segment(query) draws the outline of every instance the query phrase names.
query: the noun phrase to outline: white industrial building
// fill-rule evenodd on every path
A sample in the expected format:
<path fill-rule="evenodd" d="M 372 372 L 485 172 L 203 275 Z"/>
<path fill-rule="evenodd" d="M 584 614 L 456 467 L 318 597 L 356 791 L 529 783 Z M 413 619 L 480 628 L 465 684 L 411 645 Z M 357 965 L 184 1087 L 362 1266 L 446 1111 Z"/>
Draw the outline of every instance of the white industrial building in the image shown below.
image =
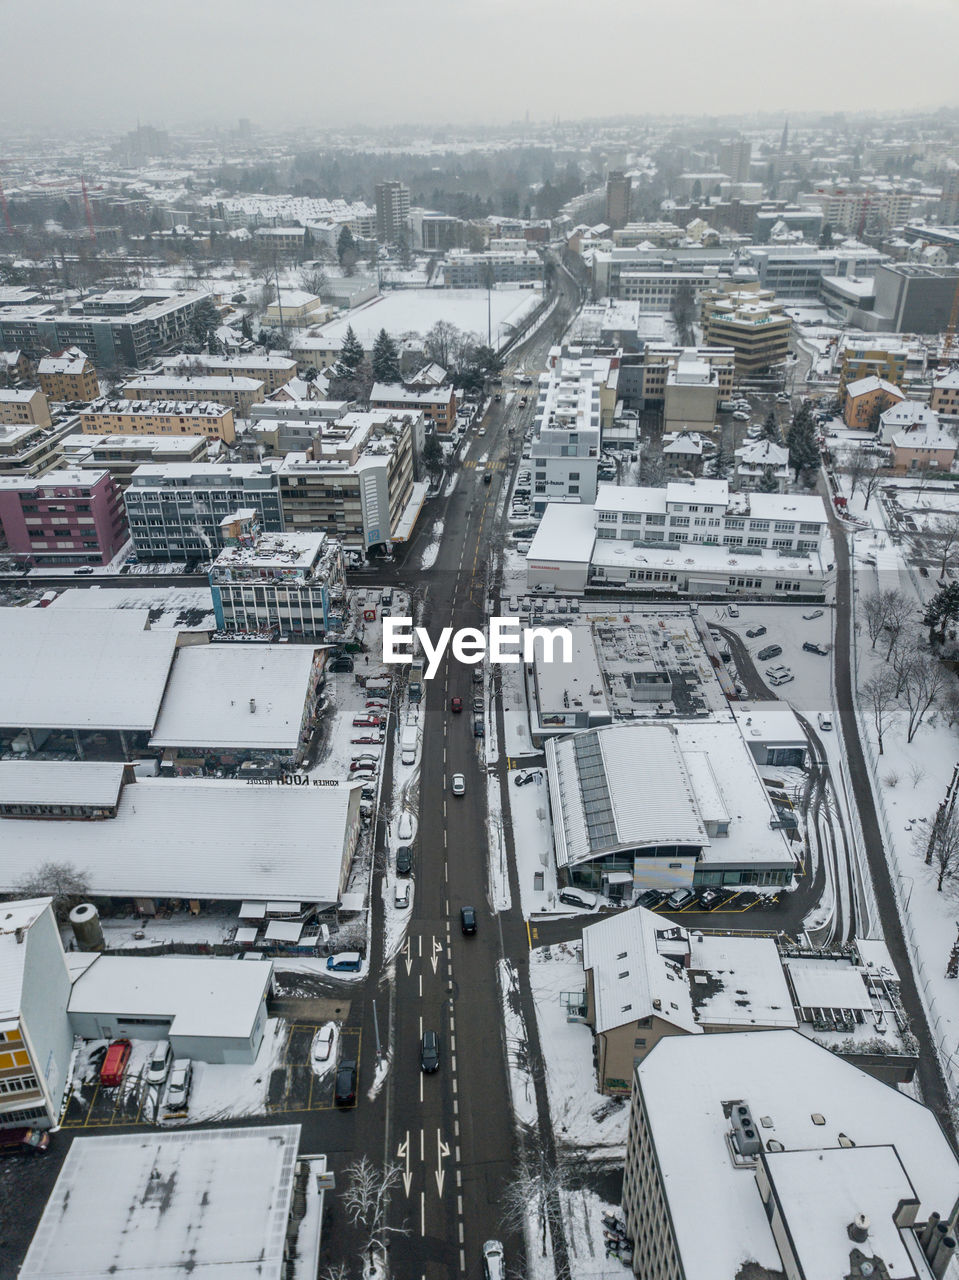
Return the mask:
<path fill-rule="evenodd" d="M 272 981 L 272 962 L 238 963 L 234 958 L 99 956 L 75 980 L 67 1008 L 72 1032 L 88 1040 L 125 1037 L 156 1041 L 169 1040 L 175 1057 L 222 1064 L 252 1064 L 256 1059 L 267 1022 L 266 1001 Z"/>
<path fill-rule="evenodd" d="M 153 915 L 162 900 L 283 900 L 296 904 L 295 915 L 305 904 L 332 910 L 344 891 L 361 826 L 359 785 L 292 787 L 248 785 L 247 780 L 147 777 L 122 780 L 113 808 L 69 817 L 54 817 L 61 795 L 69 796 L 74 807 L 87 789 L 100 798 L 104 782 L 83 772 L 91 766 L 53 762 L 45 767 L 58 772 L 44 780 L 48 810 L 31 819 L 0 815 L 0 892 L 8 892 L 44 863 L 64 860 L 64 854 L 85 873 L 91 898 L 131 898 L 140 914 Z M 22 770 L 25 794 L 34 795 L 33 763 L 11 763 L 8 770 Z M 11 773 L 3 781 L 8 803 L 16 803 L 19 779 Z"/>
<path fill-rule="evenodd" d="M 546 741 L 546 763 L 557 865 L 562 880 L 628 902 L 645 888 L 672 889 L 694 885 L 789 885 L 798 861 L 784 830 L 785 824 L 771 799 L 737 725 L 733 721 L 679 720 L 668 723 L 613 724 Z"/>
<path fill-rule="evenodd" d="M 959 1163 L 933 1113 L 921 1104 L 869 1076 L 796 1031 L 776 1030 L 695 1036 L 665 1036 L 635 1069 L 622 1199 L 627 1233 L 633 1242 L 632 1271 L 646 1280 L 697 1280 L 701 1277 L 780 1276 L 793 1278 L 896 1277 L 900 1280 L 942 1280 L 956 1247 L 947 1227 L 954 1225 L 959 1186 Z M 940 1214 L 947 1228 L 936 1232 Z"/>
<path fill-rule="evenodd" d="M 580 593 L 591 587 L 670 594 L 798 599 L 822 596 L 824 590 L 827 517 L 820 497 L 788 494 L 730 493 L 727 481 L 697 479 L 689 482 L 671 482 L 664 488 L 600 485 L 592 508 L 577 510 L 565 504 L 548 505 L 526 556 L 528 589 Z"/>
<path fill-rule="evenodd" d="M 271 1125 L 228 1129 L 154 1131 L 76 1138 L 71 1144 L 19 1274 L 25 1280 L 98 1280 L 105 1276 L 123 1276 L 131 1280 L 166 1280 L 180 1273 L 201 1280 L 224 1276 L 234 1280 L 285 1280 L 291 1248 L 305 1276 L 318 1274 L 326 1157 L 299 1156 L 300 1125 Z"/>

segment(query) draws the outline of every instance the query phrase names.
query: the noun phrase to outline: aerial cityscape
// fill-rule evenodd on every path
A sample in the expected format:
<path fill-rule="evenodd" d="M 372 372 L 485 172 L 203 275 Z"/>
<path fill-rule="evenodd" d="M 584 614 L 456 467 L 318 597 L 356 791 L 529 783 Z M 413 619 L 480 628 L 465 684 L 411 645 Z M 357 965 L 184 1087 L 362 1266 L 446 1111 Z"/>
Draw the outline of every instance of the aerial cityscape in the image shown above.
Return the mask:
<path fill-rule="evenodd" d="M 959 1280 L 959 106 L 954 69 L 959 11 L 936 0 L 900 7 L 785 2 L 775 22 L 748 1 L 659 12 L 608 0 L 586 13 L 490 0 L 442 13 L 365 1 L 336 17 L 314 6 L 55 4 L 6 12 L 0 95 L 0 1280 L 209 1280 Z"/>

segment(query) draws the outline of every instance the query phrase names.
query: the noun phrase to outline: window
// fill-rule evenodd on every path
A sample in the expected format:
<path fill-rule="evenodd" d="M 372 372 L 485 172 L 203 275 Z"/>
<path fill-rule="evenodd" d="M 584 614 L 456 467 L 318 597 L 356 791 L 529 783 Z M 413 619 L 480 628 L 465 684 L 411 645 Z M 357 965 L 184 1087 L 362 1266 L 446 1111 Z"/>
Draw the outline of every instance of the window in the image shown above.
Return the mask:
<path fill-rule="evenodd" d="M 647 1043 L 646 1038 L 636 1038 L 634 1041 L 634 1048 L 645 1048 Z"/>

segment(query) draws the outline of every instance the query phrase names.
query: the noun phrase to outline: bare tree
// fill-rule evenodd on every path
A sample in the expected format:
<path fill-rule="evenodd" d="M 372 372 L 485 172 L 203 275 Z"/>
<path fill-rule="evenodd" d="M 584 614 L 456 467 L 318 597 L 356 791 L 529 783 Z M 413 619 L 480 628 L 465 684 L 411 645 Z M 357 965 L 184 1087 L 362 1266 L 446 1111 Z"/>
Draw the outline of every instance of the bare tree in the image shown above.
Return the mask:
<path fill-rule="evenodd" d="M 926 776 L 926 771 L 920 762 L 916 761 L 910 765 L 909 775 L 914 789 L 923 781 Z"/>
<path fill-rule="evenodd" d="M 930 708 L 935 702 L 943 687 L 944 681 L 944 671 L 940 661 L 925 654 L 917 653 L 908 669 L 902 692 L 907 711 L 907 744 L 912 742 Z"/>
<path fill-rule="evenodd" d="M 316 296 L 320 295 L 328 280 L 327 273 L 320 268 L 303 268 L 299 273 L 299 282 L 304 290 Z"/>
<path fill-rule="evenodd" d="M 939 812 L 929 834 L 924 852 L 926 865 L 934 867 L 937 875 L 937 891 L 942 893 L 947 878 L 954 880 L 959 869 L 959 811 L 943 807 Z M 924 831 L 916 840 L 920 847 L 926 839 Z"/>
<path fill-rule="evenodd" d="M 896 713 L 896 681 L 890 672 L 883 670 L 860 685 L 860 693 L 863 703 L 871 718 L 876 733 L 879 755 L 883 754 L 883 736 Z"/>
<path fill-rule="evenodd" d="M 385 1234 L 390 1233 L 408 1235 L 408 1227 L 390 1227 L 385 1220 L 391 1193 L 401 1185 L 403 1180 L 401 1168 L 398 1164 L 377 1165 L 364 1156 L 346 1168 L 347 1182 L 343 1197 L 343 1204 L 350 1221 L 355 1225 L 362 1227 L 367 1237 L 364 1253 L 372 1266 L 375 1253 L 383 1251 Z"/>
<path fill-rule="evenodd" d="M 884 599 L 884 614 L 883 627 L 888 637 L 887 661 L 893 648 L 899 641 L 907 624 L 916 612 L 915 604 L 899 589 L 888 589 L 882 592 Z M 914 648 L 917 642 L 917 637 L 906 633 Z"/>
<path fill-rule="evenodd" d="M 954 562 L 959 552 L 959 512 L 942 516 L 932 525 L 926 529 L 923 540 L 939 562 L 938 578 L 943 578 L 950 564 Z"/>
<path fill-rule="evenodd" d="M 895 678 L 894 698 L 898 699 L 911 676 L 912 669 L 918 657 L 915 647 L 906 641 L 893 644 L 887 659 L 890 669 Z"/>
<path fill-rule="evenodd" d="M 862 490 L 864 497 L 864 506 L 868 508 L 869 503 L 883 477 L 883 462 L 880 456 L 867 450 L 865 446 L 860 445 L 850 454 L 846 469 L 850 484 L 850 497 L 854 496 L 857 488 Z"/>
<path fill-rule="evenodd" d="M 948 724 L 951 727 L 959 723 L 959 682 L 947 679 L 941 702 L 941 708 Z"/>
<path fill-rule="evenodd" d="M 13 884 L 12 896 L 16 898 L 29 898 L 52 897 L 55 915 L 61 920 L 65 919 L 70 910 L 89 895 L 90 889 L 86 873 L 78 870 L 73 863 L 47 861 Z"/>
<path fill-rule="evenodd" d="M 537 1163 L 524 1153 L 514 1177 L 503 1189 L 501 1201 L 501 1222 L 505 1230 L 511 1233 L 524 1234 L 530 1218 L 535 1218 L 540 1235 L 542 1257 L 548 1256 L 551 1233 L 554 1227 L 562 1231 L 564 1226 L 561 1195 L 565 1185 L 562 1170 L 548 1162 L 541 1152 Z"/>
<path fill-rule="evenodd" d="M 860 606 L 866 625 L 868 635 L 871 642 L 871 647 L 875 650 L 876 644 L 886 622 L 886 608 L 885 593 L 875 592 L 862 598 Z"/>

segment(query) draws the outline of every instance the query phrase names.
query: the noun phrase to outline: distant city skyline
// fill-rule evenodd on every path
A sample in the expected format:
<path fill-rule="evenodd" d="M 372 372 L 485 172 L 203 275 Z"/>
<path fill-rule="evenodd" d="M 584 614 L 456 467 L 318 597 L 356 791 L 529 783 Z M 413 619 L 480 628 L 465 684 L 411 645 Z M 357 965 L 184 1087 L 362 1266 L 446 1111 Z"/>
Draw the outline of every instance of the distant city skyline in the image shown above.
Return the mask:
<path fill-rule="evenodd" d="M 133 6 L 119 0 L 91 0 L 80 9 L 59 0 L 41 11 L 25 4 L 5 7 L 5 48 L 42 56 L 9 57 L 0 86 L 0 114 L 6 130 L 130 129 L 138 120 L 173 129 L 189 122 L 228 124 L 248 116 L 266 127 L 417 124 L 503 124 L 513 121 L 682 113 L 726 116 L 754 112 L 929 110 L 959 104 L 953 64 L 959 41 L 959 5 L 940 0 L 781 0 L 774 12 L 760 0 L 735 0 L 731 6 L 688 0 L 679 22 L 673 10 L 638 6 L 631 0 L 594 0 L 584 29 L 580 12 L 543 0 L 477 0 L 438 7 L 414 0 L 400 6 L 385 0 L 361 0 L 332 14 L 309 0 L 289 0 L 264 24 L 264 9 L 250 0 L 208 0 L 200 5 L 179 0 Z"/>

